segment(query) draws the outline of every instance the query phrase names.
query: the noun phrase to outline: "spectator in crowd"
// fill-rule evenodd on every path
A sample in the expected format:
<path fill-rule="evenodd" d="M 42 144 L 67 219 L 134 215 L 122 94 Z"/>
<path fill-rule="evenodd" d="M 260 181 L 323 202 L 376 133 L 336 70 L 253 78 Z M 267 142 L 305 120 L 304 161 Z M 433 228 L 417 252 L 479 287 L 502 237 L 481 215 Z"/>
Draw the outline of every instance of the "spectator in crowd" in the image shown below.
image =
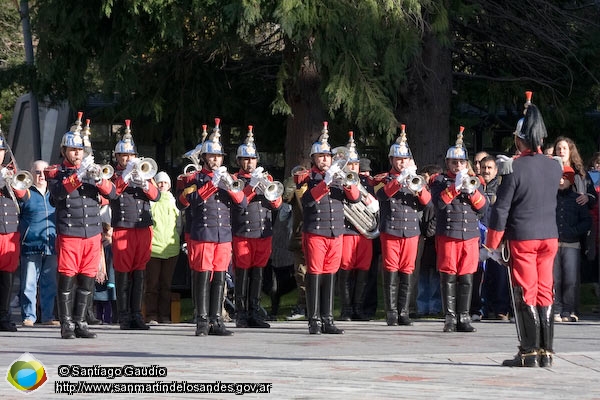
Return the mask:
<path fill-rule="evenodd" d="M 580 239 L 591 228 L 591 215 L 585 206 L 577 203 L 578 195 L 569 188 L 575 182 L 575 172 L 570 166 L 564 165 L 563 170 L 563 175 L 561 179 L 557 199 L 556 218 L 559 238 L 558 249 L 554 262 L 553 272 L 554 284 L 554 322 L 577 322 L 579 319 L 577 315 L 577 304 L 579 288 L 579 274 L 581 254 L 580 247 Z"/>
<path fill-rule="evenodd" d="M 150 204 L 153 218 L 153 231 L 151 257 L 146 266 L 145 301 L 146 320 L 150 326 L 159 323 L 171 323 L 171 285 L 180 250 L 180 236 L 182 232 L 182 221 L 179 209 L 177 208 L 175 198 L 171 192 L 171 179 L 166 172 L 162 171 L 156 175 L 154 179 L 161 194 L 157 201 Z"/>
<path fill-rule="evenodd" d="M 38 299 L 41 312 L 40 318 L 41 325 L 60 326 L 59 322 L 55 319 L 54 310 L 57 287 L 56 281 L 57 267 L 57 260 L 55 244 L 56 234 L 55 207 L 50 204 L 50 193 L 47 189 L 47 183 L 43 170 L 48 167 L 48 163 L 42 160 L 38 160 L 33 163 L 31 170 L 33 178 L 33 184 L 30 188 L 30 199 L 20 204 L 20 219 L 19 230 L 21 234 L 21 297 L 20 301 L 23 320 L 23 326 L 31 327 L 38 320 L 37 309 Z M 38 296 L 38 283 L 39 285 L 39 299 Z"/>

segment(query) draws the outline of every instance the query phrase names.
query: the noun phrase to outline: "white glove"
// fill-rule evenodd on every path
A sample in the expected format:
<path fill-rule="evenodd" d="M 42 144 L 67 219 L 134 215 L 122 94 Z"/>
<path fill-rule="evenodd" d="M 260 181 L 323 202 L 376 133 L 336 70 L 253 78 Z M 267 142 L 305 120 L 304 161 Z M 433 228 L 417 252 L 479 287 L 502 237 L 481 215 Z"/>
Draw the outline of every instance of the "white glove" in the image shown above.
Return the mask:
<path fill-rule="evenodd" d="M 224 176 L 226 172 L 227 174 L 227 169 L 225 166 L 221 166 L 213 171 L 213 175 L 212 182 L 215 187 L 218 187 L 220 181 Z"/>
<path fill-rule="evenodd" d="M 468 169 L 464 169 L 460 170 L 456 175 L 455 182 L 455 187 L 457 190 L 461 190 L 463 186 L 462 186 L 464 181 L 469 178 L 468 177 Z"/>
<path fill-rule="evenodd" d="M 132 173 L 136 164 L 135 159 L 130 159 L 132 160 L 129 160 L 122 174 L 122 178 L 125 182 L 129 182 L 130 181 L 132 177 Z"/>
<path fill-rule="evenodd" d="M 479 261 L 482 262 L 483 262 L 493 257 L 493 252 L 488 249 L 489 248 L 483 247 L 480 249 L 479 256 Z"/>
<path fill-rule="evenodd" d="M 6 182 L 5 177 L 7 175 L 8 171 L 6 167 L 4 167 L 0 172 L 0 188 L 4 188 L 6 186 Z"/>
<path fill-rule="evenodd" d="M 405 168 L 405 171 L 407 171 L 408 176 L 412 175 L 416 175 L 417 173 L 417 167 L 413 165 Z"/>
<path fill-rule="evenodd" d="M 81 163 L 78 169 L 77 170 L 77 176 L 80 181 L 87 175 L 88 171 L 94 164 L 94 159 L 93 155 L 90 154 L 82 159 Z"/>
<path fill-rule="evenodd" d="M 262 167 L 257 167 L 251 174 L 250 185 L 252 188 L 256 188 L 264 174 L 264 168 Z"/>
<path fill-rule="evenodd" d="M 324 178 L 325 183 L 329 186 L 333 181 L 333 180 L 338 173 L 342 171 L 338 164 L 332 164 L 326 172 Z"/>
<path fill-rule="evenodd" d="M 509 157 L 505 155 L 499 155 L 496 157 L 496 161 L 498 169 L 498 175 L 502 176 L 505 175 L 511 174 L 513 172 L 512 167 L 513 158 Z"/>

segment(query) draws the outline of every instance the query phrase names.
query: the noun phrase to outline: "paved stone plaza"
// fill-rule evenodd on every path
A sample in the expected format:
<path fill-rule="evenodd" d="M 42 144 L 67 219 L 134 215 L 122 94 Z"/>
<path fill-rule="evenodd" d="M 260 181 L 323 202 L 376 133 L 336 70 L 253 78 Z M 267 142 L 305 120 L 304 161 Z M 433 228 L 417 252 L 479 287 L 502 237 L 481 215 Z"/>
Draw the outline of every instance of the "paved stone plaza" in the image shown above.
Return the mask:
<path fill-rule="evenodd" d="M 413 327 L 387 327 L 383 321 L 337 323 L 347 331 L 345 335 L 309 335 L 305 321 L 272 323 L 272 329 L 232 329 L 236 334 L 231 337 L 195 337 L 193 324 L 181 324 L 152 326 L 150 331 L 120 331 L 117 326 L 94 327 L 98 339 L 62 340 L 58 328 L 46 327 L 20 328 L 18 333 L 0 332 L 0 367 L 2 374 L 0 393 L 3 398 L 24 398 L 5 379 L 9 366 L 26 351 L 42 363 L 49 379 L 43 387 L 30 394 L 28 398 L 68 398 L 67 394 L 55 394 L 55 382 L 67 381 L 75 386 L 78 382 L 125 383 L 144 383 L 186 381 L 188 386 L 193 383 L 270 383 L 270 393 L 244 394 L 244 398 L 344 399 L 425 398 L 481 399 L 486 398 L 559 398 L 600 399 L 600 321 L 596 320 L 557 325 L 555 331 L 555 364 L 552 369 L 502 368 L 501 361 L 516 354 L 517 344 L 514 324 L 497 321 L 485 321 L 475 324 L 478 333 L 442 333 L 443 320 L 418 320 Z M 112 379 L 92 378 L 58 377 L 60 365 L 77 365 L 100 368 L 133 365 L 137 367 L 166 367 L 167 376 L 154 378 L 122 377 Z M 235 398 L 235 394 L 216 393 L 162 394 L 111 394 L 113 398 L 143 399 L 150 398 Z M 74 397 L 108 398 L 106 394 L 75 394 Z M 260 385 L 245 385 L 252 389 Z"/>

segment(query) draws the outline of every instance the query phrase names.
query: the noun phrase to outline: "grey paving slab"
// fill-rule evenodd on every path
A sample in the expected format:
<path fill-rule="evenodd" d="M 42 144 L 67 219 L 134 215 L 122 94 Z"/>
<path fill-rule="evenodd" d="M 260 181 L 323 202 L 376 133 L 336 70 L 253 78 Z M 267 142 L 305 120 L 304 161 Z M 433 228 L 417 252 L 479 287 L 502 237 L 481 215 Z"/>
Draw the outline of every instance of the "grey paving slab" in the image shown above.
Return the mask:
<path fill-rule="evenodd" d="M 111 383 L 153 383 L 157 381 L 197 383 L 272 383 L 270 394 L 243 394 L 244 398 L 338 399 L 391 398 L 401 399 L 424 398 L 471 399 L 494 398 L 559 398 L 600 399 L 600 321 L 590 321 L 556 325 L 556 351 L 555 366 L 551 369 L 505 368 L 500 363 L 516 353 L 516 337 L 514 324 L 487 320 L 476 324 L 477 333 L 442 333 L 442 320 L 419 320 L 411 327 L 387 327 L 383 321 L 359 322 L 338 322 L 346 331 L 345 335 L 308 335 L 305 321 L 274 322 L 271 329 L 236 329 L 229 323 L 236 335 L 229 337 L 195 337 L 192 324 L 160 325 L 143 332 L 120 331 L 117 326 L 102 326 L 95 328 L 98 339 L 60 340 L 58 328 L 44 327 L 22 328 L 16 333 L 0 333 L 0 369 L 2 376 L 0 395 L 4 398 L 24 398 L 5 381 L 8 367 L 25 352 L 29 352 L 45 366 L 49 381 L 29 398 L 65 398 L 70 396 L 54 393 L 56 381 Z M 90 378 L 58 377 L 58 370 L 60 365 L 72 365 L 112 367 L 128 365 L 165 367 L 169 374 L 163 378 Z M 235 394 L 147 394 L 110 394 L 114 399 L 169 398 L 235 398 Z M 107 394 L 76 394 L 72 397 L 107 398 Z"/>

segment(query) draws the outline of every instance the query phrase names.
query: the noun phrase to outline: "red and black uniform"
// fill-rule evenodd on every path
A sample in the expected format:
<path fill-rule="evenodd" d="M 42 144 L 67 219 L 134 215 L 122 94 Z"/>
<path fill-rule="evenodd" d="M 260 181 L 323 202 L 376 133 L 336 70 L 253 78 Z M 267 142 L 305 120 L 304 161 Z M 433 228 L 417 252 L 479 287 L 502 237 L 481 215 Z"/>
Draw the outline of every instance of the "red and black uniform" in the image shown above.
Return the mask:
<path fill-rule="evenodd" d="M 236 327 L 253 327 L 268 328 L 269 324 L 263 321 L 260 308 L 260 296 L 262 289 L 263 271 L 271 255 L 273 230 L 272 221 L 272 211 L 280 209 L 282 202 L 281 196 L 273 201 L 267 200 L 263 194 L 257 194 L 250 184 L 251 175 L 241 169 L 234 177 L 244 182 L 244 191 L 247 201 L 247 208 L 234 203 L 231 210 L 233 241 L 233 263 L 235 273 Z M 268 181 L 274 181 L 269 174 Z"/>
<path fill-rule="evenodd" d="M 116 197 L 110 200 L 111 214 L 111 222 L 113 229 L 112 249 L 113 253 L 113 263 L 115 271 L 115 279 L 121 329 L 128 329 L 145 330 L 149 328 L 144 322 L 141 310 L 143 299 L 143 288 L 145 277 L 146 264 L 150 259 L 153 233 L 152 228 L 153 223 L 150 208 L 150 201 L 157 201 L 160 197 L 160 192 L 151 179 L 146 181 L 146 189 L 131 182 L 125 182 L 122 176 L 125 168 L 118 165 L 112 178 L 116 188 Z"/>
<path fill-rule="evenodd" d="M 303 213 L 303 233 L 302 244 L 307 266 L 306 284 L 307 310 L 309 322 L 309 333 L 322 327 L 323 333 L 343 333 L 333 323 L 333 301 L 334 277 L 340 265 L 343 245 L 343 235 L 345 231 L 343 206 L 345 201 L 356 204 L 360 199 L 360 193 L 357 187 L 353 185 L 348 187 L 328 186 L 324 180 L 325 173 L 314 166 L 310 171 L 302 175 L 294 176 L 299 189 L 306 182 L 308 188 L 302 197 Z"/>
<path fill-rule="evenodd" d="M 524 357 L 529 353 L 537 352 L 538 347 L 552 353 L 553 317 L 553 263 L 558 247 L 558 232 L 556 221 L 557 194 L 562 171 L 558 163 L 545 155 L 527 150 L 513 160 L 512 173 L 504 176 L 497 192 L 497 200 L 491 212 L 486 243 L 489 249 L 498 249 L 503 236 L 507 240 L 511 255 L 510 260 L 513 276 L 513 285 L 516 307 L 516 314 L 521 331 L 521 351 Z"/>
<path fill-rule="evenodd" d="M 477 269 L 479 258 L 479 247 L 480 233 L 478 223 L 487 210 L 488 203 L 480 185 L 471 195 L 455 188 L 455 174 L 448 171 L 444 174 L 438 175 L 431 184 L 432 199 L 436 208 L 436 242 L 437 266 L 441 279 L 442 297 L 444 304 L 446 319 L 444 331 L 451 332 L 456 330 L 471 332 L 475 330 L 470 324 L 470 317 L 469 312 L 472 293 L 473 275 Z"/>
<path fill-rule="evenodd" d="M 243 191 L 235 192 L 215 187 L 212 181 L 214 175 L 212 171 L 205 168 L 180 178 L 186 183 L 178 183 L 178 187 L 185 186 L 177 198 L 178 208 L 190 210 L 185 223 L 189 222 L 187 247 L 189 265 L 192 271 L 194 289 L 196 300 L 197 326 L 196 335 L 221 334 L 217 332 L 230 332 L 225 330 L 221 316 L 224 282 L 224 273 L 228 268 L 231 261 L 232 245 L 231 210 L 234 204 L 239 204 L 243 209 L 248 203 Z M 211 281 L 212 274 L 220 279 Z M 223 274 L 213 274 L 221 271 Z"/>
<path fill-rule="evenodd" d="M 19 219 L 19 212 L 16 200 L 26 201 L 29 200 L 30 194 L 28 189 L 22 190 L 18 190 L 7 187 L 6 181 L 4 185 L 0 190 L 0 331 L 17 331 L 15 325 L 11 323 L 10 304 L 10 300 L 12 289 L 13 274 L 16 270 L 19 264 L 20 252 L 20 235 L 18 231 Z"/>
<path fill-rule="evenodd" d="M 110 181 L 103 179 L 97 182 L 87 177 L 80 179 L 77 174 L 78 169 L 66 160 L 60 165 L 56 165 L 46 168 L 45 173 L 50 193 L 50 200 L 56 209 L 58 280 L 58 311 L 61 324 L 61 337 L 66 338 L 80 337 L 93 338 L 97 335 L 88 331 L 84 316 L 88 301 L 92 301 L 92 290 L 101 261 L 102 253 L 101 235 L 102 231 L 102 219 L 100 215 L 100 207 L 103 197 L 112 198 L 116 195 L 115 187 Z"/>
<path fill-rule="evenodd" d="M 431 194 L 425 184 L 419 193 L 415 194 L 404 185 L 398 182 L 399 172 L 392 168 L 383 181 L 385 185 L 376 193 L 380 203 L 380 237 L 382 253 L 384 298 L 386 317 L 388 325 L 412 325 L 409 318 L 410 284 L 410 279 L 415 267 L 420 233 L 420 213 L 427 207 L 431 207 Z"/>
<path fill-rule="evenodd" d="M 343 236 L 343 241 L 341 263 L 338 273 L 340 291 L 340 295 L 342 302 L 341 320 L 368 320 L 363 311 L 364 293 L 373 256 L 373 240 L 362 235 L 354 225 L 346 218 L 344 219 L 345 229 Z M 376 201 L 371 183 L 372 178 L 365 176 L 359 175 L 360 182 L 364 189 L 372 196 L 373 201 Z"/>

